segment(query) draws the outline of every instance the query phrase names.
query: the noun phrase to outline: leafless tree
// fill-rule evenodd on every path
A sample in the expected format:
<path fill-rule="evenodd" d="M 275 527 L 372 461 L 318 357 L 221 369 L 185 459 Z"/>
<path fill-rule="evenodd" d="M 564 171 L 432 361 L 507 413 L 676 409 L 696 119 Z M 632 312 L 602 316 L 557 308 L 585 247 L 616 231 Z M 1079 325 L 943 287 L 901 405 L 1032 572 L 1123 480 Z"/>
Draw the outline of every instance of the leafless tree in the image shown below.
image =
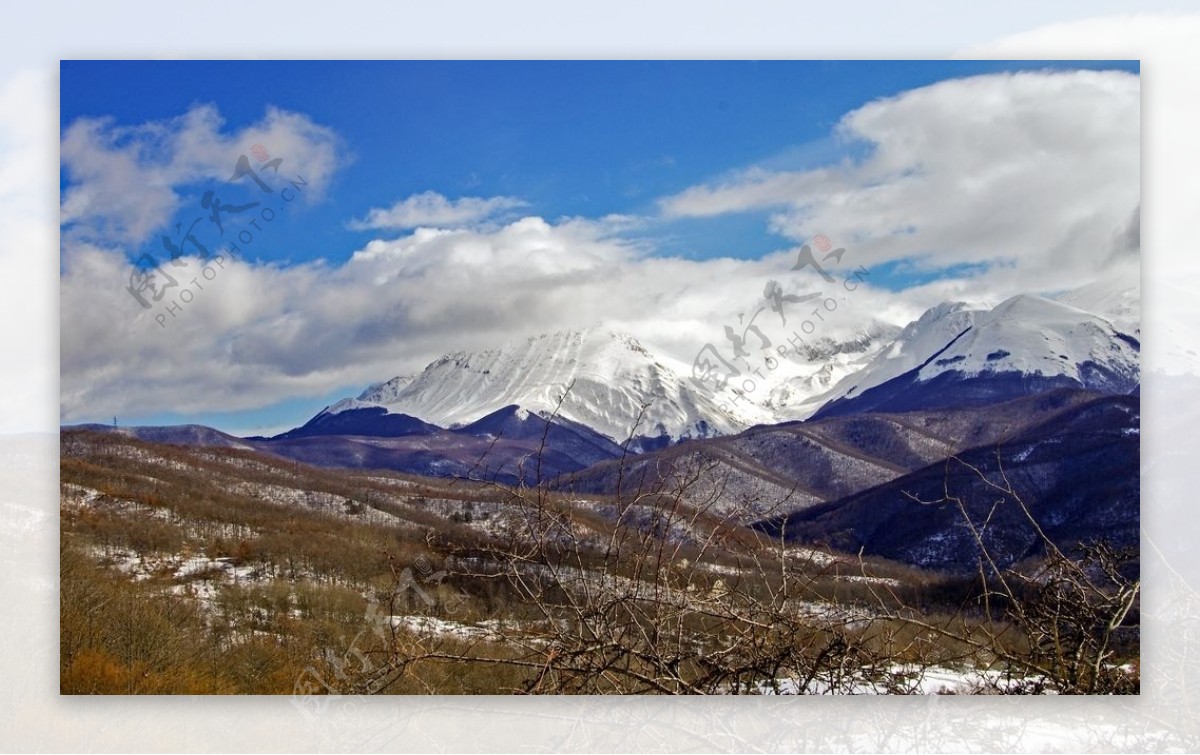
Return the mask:
<path fill-rule="evenodd" d="M 618 477 L 618 494 L 604 500 L 580 500 L 542 484 L 507 486 L 501 528 L 483 544 L 447 559 L 459 580 L 502 582 L 513 597 L 507 614 L 493 622 L 489 637 L 456 644 L 430 637 L 393 641 L 385 666 L 394 681 L 416 663 L 442 662 L 518 669 L 509 691 L 521 693 L 643 693 L 684 694 L 910 692 L 930 691 L 921 678 L 933 668 L 949 663 L 975 670 L 973 691 L 997 693 L 1136 693 L 1137 673 L 1115 661 L 1119 635 L 1137 603 L 1140 583 L 1125 573 L 1129 554 L 1097 542 L 1068 555 L 1048 537 L 1001 469 L 1001 483 L 963 461 L 1004 500 L 1019 508 L 1043 545 L 1044 556 L 1031 566 L 1000 568 L 982 529 L 971 517 L 966 502 L 947 493 L 937 504 L 956 505 L 979 550 L 979 591 L 971 603 L 935 617 L 916 610 L 895 581 L 876 577 L 860 555 L 857 574 L 831 573 L 830 556 L 746 529 L 726 498 L 713 462 L 684 455 L 633 485 Z M 833 603 L 830 587 L 851 576 L 865 601 Z"/>

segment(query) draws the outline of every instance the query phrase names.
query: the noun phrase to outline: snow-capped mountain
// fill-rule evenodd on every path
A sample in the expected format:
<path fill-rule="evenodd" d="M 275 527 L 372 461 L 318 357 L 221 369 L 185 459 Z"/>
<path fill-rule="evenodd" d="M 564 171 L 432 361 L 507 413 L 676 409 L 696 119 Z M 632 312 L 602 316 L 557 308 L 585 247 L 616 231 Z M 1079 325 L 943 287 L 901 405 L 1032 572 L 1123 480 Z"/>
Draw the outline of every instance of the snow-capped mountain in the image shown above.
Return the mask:
<path fill-rule="evenodd" d="M 401 435 L 424 432 L 423 424 L 449 428 L 466 426 L 503 409 L 515 407 L 546 417 L 555 411 L 566 386 L 572 387 L 556 416 L 621 442 L 630 435 L 643 405 L 647 406 L 634 434 L 640 440 L 632 446 L 636 451 L 681 439 L 733 434 L 755 424 L 772 424 L 794 418 L 800 403 L 829 389 L 837 380 L 861 368 L 896 336 L 900 328 L 878 322 L 840 336 L 812 339 L 801 353 L 789 352 L 754 393 L 734 402 L 729 388 L 722 394 L 700 388 L 691 379 L 692 365 L 629 334 L 605 327 L 538 335 L 487 351 L 450 353 L 433 362 L 417 375 L 400 376 L 372 386 L 357 396 L 336 402 L 286 437 L 320 434 Z"/>
<path fill-rule="evenodd" d="M 877 321 L 860 330 L 836 338 L 827 336 L 817 338 L 805 344 L 800 353 L 790 348 L 786 357 L 780 359 L 778 374 L 767 384 L 762 407 L 772 415 L 772 423 L 804 418 L 813 412 L 808 403 L 826 393 L 842 380 L 862 370 L 903 331 L 900 327 Z"/>
<path fill-rule="evenodd" d="M 756 425 L 853 412 L 978 405 L 1060 387 L 1080 387 L 1114 393 L 1126 393 L 1138 385 L 1140 345 L 1136 337 L 1138 298 L 1125 281 L 1101 281 L 1051 299 L 1021 294 L 992 307 L 980 303 L 949 302 L 933 307 L 903 329 L 877 322 L 807 342 L 803 353 L 789 351 L 744 400 L 732 401 L 730 384 L 722 394 L 704 390 L 691 380 L 691 365 L 650 347 L 634 336 L 606 327 L 541 334 L 486 351 L 450 353 L 434 361 L 417 375 L 395 377 L 330 406 L 291 435 L 331 434 L 400 436 L 466 426 L 503 409 L 517 409 L 547 418 L 555 411 L 560 418 L 620 443 L 633 432 L 636 451 L 684 439 L 728 435 Z M 1066 302 L 1106 309 L 1119 324 Z"/>
<path fill-rule="evenodd" d="M 385 404 L 395 401 L 399 394 L 418 376 L 412 375 L 395 377 L 385 382 L 370 386 L 356 399 L 373 404 Z"/>
<path fill-rule="evenodd" d="M 1127 265 L 1113 270 L 1096 280 L 1058 295 L 1055 300 L 1105 318 L 1120 331 L 1136 337 L 1140 336 L 1141 302 L 1140 274 L 1136 265 Z"/>
<path fill-rule="evenodd" d="M 444 427 L 464 426 L 510 405 L 545 416 L 555 411 L 561 396 L 566 395 L 557 415 L 621 442 L 633 432 L 637 437 L 681 439 L 726 434 L 742 429 L 748 421 L 720 408 L 716 401 L 686 380 L 685 365 L 664 355 L 653 354 L 635 338 L 603 327 L 534 336 L 493 350 L 451 353 L 431 363 L 415 378 L 395 378 L 353 399 L 343 400 L 325 410 L 327 414 L 378 407 Z M 646 412 L 634 431 L 643 404 Z"/>
<path fill-rule="evenodd" d="M 901 409 L 996 400 L 1058 387 L 1078 387 L 1119 394 L 1135 389 L 1140 378 L 1138 339 L 1117 329 L 1110 321 L 1062 302 L 1031 295 L 1017 295 L 991 308 L 959 302 L 937 305 L 903 330 L 897 340 L 863 369 L 841 381 L 831 391 L 808 402 L 815 417 L 850 411 Z"/>
<path fill-rule="evenodd" d="M 806 406 L 810 413 L 826 403 L 840 398 L 860 395 L 867 390 L 901 376 L 920 366 L 959 335 L 973 326 L 977 316 L 987 310 L 983 305 L 959 301 L 942 303 L 928 310 L 917 320 L 905 327 L 891 344 L 860 369 L 837 383 L 832 389 L 807 401 Z"/>

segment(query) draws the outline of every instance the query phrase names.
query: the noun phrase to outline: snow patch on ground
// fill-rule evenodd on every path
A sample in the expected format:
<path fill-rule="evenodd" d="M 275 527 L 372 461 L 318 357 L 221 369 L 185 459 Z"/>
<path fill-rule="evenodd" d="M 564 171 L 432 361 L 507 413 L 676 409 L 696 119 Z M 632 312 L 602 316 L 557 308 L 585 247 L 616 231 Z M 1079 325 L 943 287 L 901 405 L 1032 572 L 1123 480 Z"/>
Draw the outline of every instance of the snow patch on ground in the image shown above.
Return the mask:
<path fill-rule="evenodd" d="M 787 695 L 803 694 L 818 695 L 840 694 L 863 695 L 892 694 L 897 693 L 927 695 L 952 694 L 978 694 L 982 692 L 994 692 L 1026 690 L 1036 687 L 1040 680 L 1036 678 L 1007 678 L 1001 670 L 989 669 L 982 670 L 969 668 L 957 669 L 941 666 L 893 665 L 875 679 L 866 669 L 860 678 L 840 679 L 836 682 L 815 678 L 802 692 L 800 679 L 784 679 L 773 682 L 767 681 L 758 683 L 756 690 L 759 694 L 770 695 L 780 694 Z"/>
<path fill-rule="evenodd" d="M 509 632 L 517 627 L 511 623 L 505 623 L 495 619 L 487 620 L 472 624 L 422 615 L 392 615 L 387 618 L 393 627 L 424 635 L 428 635 L 472 641 L 499 641 Z"/>

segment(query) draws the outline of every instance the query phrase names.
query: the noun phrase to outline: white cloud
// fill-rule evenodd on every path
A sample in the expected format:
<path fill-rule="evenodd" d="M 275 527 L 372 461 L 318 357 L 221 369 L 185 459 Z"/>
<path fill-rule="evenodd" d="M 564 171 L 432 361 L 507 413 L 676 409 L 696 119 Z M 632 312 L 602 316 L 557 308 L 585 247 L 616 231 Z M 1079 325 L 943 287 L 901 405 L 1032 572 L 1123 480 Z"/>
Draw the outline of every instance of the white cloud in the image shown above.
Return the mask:
<path fill-rule="evenodd" d="M 508 211 L 527 206 L 526 202 L 516 198 L 501 196 L 487 198 L 467 197 L 451 200 L 436 192 L 426 191 L 397 202 L 389 208 L 371 208 L 365 218 L 351 221 L 348 226 L 353 230 L 401 230 L 425 227 L 453 228 L 473 225 Z"/>
<path fill-rule="evenodd" d="M 1146 99 L 1143 172 L 1155 191 L 1143 210 L 1147 241 L 1141 280 L 1145 292 L 1143 316 L 1147 326 L 1141 355 L 1147 372 L 1200 374 L 1200 344 L 1195 325 L 1200 322 L 1200 258 L 1195 253 L 1195 197 L 1200 195 L 1200 176 L 1194 168 L 1200 161 L 1200 143 L 1194 134 L 1200 118 L 1200 101 L 1188 94 L 1200 90 L 1200 76 L 1196 40 L 1200 38 L 1200 14 L 1188 13 L 1123 14 L 1050 25 L 963 50 L 962 57 L 1003 59 L 1044 57 L 1051 50 L 1056 57 L 1141 59 L 1154 93 Z"/>
<path fill-rule="evenodd" d="M 664 215 L 701 217 L 753 210 L 773 210 L 769 227 L 782 236 L 800 241 L 821 232 L 846 241 L 871 263 L 907 259 L 926 269 L 981 263 L 998 264 L 993 282 L 1022 290 L 1051 289 L 1077 283 L 1080 275 L 1093 275 L 1136 219 L 1140 201 L 1139 77 L 1121 72 L 1070 71 L 987 75 L 949 80 L 866 104 L 845 116 L 837 126 L 840 139 L 866 147 L 866 156 L 817 170 L 788 172 L 750 168 L 720 182 L 692 187 L 660 202 Z"/>
<path fill-rule="evenodd" d="M 175 187 L 195 181 L 225 181 L 233 174 L 236 161 L 256 144 L 267 148 L 269 158 L 282 158 L 281 170 L 306 178 L 305 199 L 319 198 L 343 156 L 335 133 L 300 114 L 269 106 L 263 119 L 235 133 L 224 132 L 224 121 L 213 106 L 196 106 L 180 117 L 133 126 L 121 126 L 108 119 L 80 118 L 65 129 L 61 142 L 61 161 L 70 183 L 62 195 L 61 215 L 64 231 L 74 236 L 138 244 L 166 224 L 181 203 Z"/>
<path fill-rule="evenodd" d="M 815 194 L 846 185 L 832 170 L 819 170 L 800 172 L 774 172 L 758 167 L 751 167 L 736 173 L 728 180 L 715 184 L 703 184 L 691 187 L 673 196 L 660 200 L 660 207 L 666 217 L 707 217 L 790 205 Z"/>
<path fill-rule="evenodd" d="M 687 364 L 704 342 L 722 340 L 724 326 L 763 305 L 764 284 L 775 279 L 788 293 L 812 290 L 812 271 L 792 272 L 794 248 L 750 260 L 689 260 L 656 256 L 647 242 L 633 239 L 641 219 L 618 216 L 549 222 L 536 216 L 499 223 L 507 197 L 450 199 L 427 192 L 366 216 L 365 227 L 417 227 L 399 238 L 372 240 L 341 265 L 316 262 L 290 266 L 230 262 L 210 280 L 204 280 L 194 259 L 180 286 L 193 279 L 204 286 L 163 328 L 124 291 L 130 273 L 121 243 L 64 242 L 62 273 L 62 419 L 259 408 L 289 397 L 320 396 L 342 386 L 359 386 L 416 370 L 449 350 L 486 348 L 520 336 L 605 322 L 628 330 Z M 1114 256 L 1136 215 L 1138 155 L 1137 78 L 1123 74 L 996 75 L 949 81 L 865 106 L 844 117 L 840 132 L 873 145 L 868 157 L 817 171 L 790 173 L 752 169 L 725 183 L 695 187 L 663 202 L 664 213 L 697 216 L 774 207 L 771 223 L 783 236 L 799 239 L 821 230 L 847 249 L 850 266 L 899 259 L 914 267 L 1002 261 L 984 276 L 946 277 L 899 293 L 863 286 L 841 310 L 828 335 L 856 328 L 875 318 L 902 325 L 944 298 L 995 299 L 1018 291 L 1081 283 L 1078 273 Z"/>
<path fill-rule="evenodd" d="M 758 260 L 688 260 L 647 255 L 639 244 L 611 235 L 620 222 L 568 219 L 552 223 L 534 216 L 490 230 L 420 229 L 398 239 L 372 241 L 339 266 L 319 262 L 287 267 L 230 262 L 205 281 L 194 258 L 186 270 L 167 269 L 181 284 L 163 299 L 167 303 L 194 279 L 203 287 L 161 328 L 154 319 L 163 309 L 143 310 L 124 289 L 130 272 L 121 250 L 74 243 L 64 253 L 62 280 L 62 418 L 66 423 L 86 417 L 143 415 L 163 411 L 194 412 L 256 408 L 286 397 L 322 395 L 340 386 L 366 384 L 416 370 L 450 350 L 487 348 L 523 335 L 606 323 L 629 330 L 688 364 L 705 341 L 723 341 L 723 326 L 763 305 L 765 281 L 775 279 L 789 292 L 804 290 L 820 280 L 811 272 L 790 272 L 794 256 L 783 252 Z M 872 314 L 902 324 L 934 300 L 929 295 L 912 300 L 862 287 L 840 328 L 853 328 Z"/>

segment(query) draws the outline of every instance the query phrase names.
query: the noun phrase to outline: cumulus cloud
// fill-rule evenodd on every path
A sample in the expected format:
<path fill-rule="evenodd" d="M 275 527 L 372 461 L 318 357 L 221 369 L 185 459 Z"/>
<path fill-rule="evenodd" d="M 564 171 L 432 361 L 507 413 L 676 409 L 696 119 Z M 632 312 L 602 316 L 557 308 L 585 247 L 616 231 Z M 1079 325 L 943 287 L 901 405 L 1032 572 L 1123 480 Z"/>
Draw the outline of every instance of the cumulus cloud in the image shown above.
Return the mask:
<path fill-rule="evenodd" d="M 467 197 L 451 200 L 436 192 L 426 191 L 397 202 L 388 208 L 371 208 L 365 218 L 351 221 L 348 226 L 353 230 L 407 230 L 425 226 L 447 228 L 468 226 L 493 218 L 502 213 L 527 206 L 526 202 L 517 198 L 501 196 L 487 198 Z"/>
<path fill-rule="evenodd" d="M 820 232 L 850 241 L 869 262 L 905 260 L 927 270 L 966 264 L 993 264 L 995 283 L 1026 290 L 1051 289 L 1077 282 L 1080 275 L 1094 274 L 1112 252 L 1113 237 L 1127 231 L 1140 202 L 1139 77 L 1121 72 L 1072 71 L 1007 73 L 949 80 L 866 104 L 842 117 L 836 132 L 843 142 L 865 147 L 865 156 L 815 170 L 774 171 L 751 167 L 724 180 L 692 187 L 660 202 L 667 217 L 705 217 L 755 210 L 769 210 L 772 231 L 798 241 Z"/>
<path fill-rule="evenodd" d="M 340 386 L 362 385 L 418 370 L 450 350 L 488 348 L 525 335 L 605 323 L 630 331 L 688 365 L 702 343 L 723 340 L 723 327 L 762 307 L 764 284 L 773 279 L 788 293 L 810 290 L 821 281 L 812 271 L 791 272 L 795 254 L 783 252 L 757 260 L 664 258 L 648 254 L 641 244 L 613 234 L 613 223 L 574 218 L 553 222 L 529 216 L 494 229 L 421 229 L 396 239 L 372 241 L 339 266 L 320 262 L 288 266 L 228 260 L 206 280 L 198 259 L 186 258 L 187 269 L 165 268 L 179 283 L 154 310 L 142 310 L 124 290 L 130 272 L 122 249 L 75 243 L 64 253 L 62 281 L 62 420 L 101 416 L 248 409 L 289 397 L 322 395 Z M 934 297 L 912 300 L 862 287 L 847 314 L 884 317 L 899 324 L 918 314 Z M 155 319 L 185 286 L 194 292 L 162 328 Z M 839 327 L 858 328 L 863 320 L 851 316 Z"/>
<path fill-rule="evenodd" d="M 1138 81 L 1133 75 L 1100 73 L 1037 73 L 956 79 L 868 104 L 841 119 L 840 138 L 866 142 L 865 157 L 812 171 L 749 169 L 725 181 L 697 186 L 662 201 L 663 215 L 706 216 L 766 209 L 786 248 L 760 258 L 691 260 L 661 256 L 641 218 L 503 218 L 519 205 L 509 197 L 449 199 L 429 191 L 367 214 L 358 227 L 410 231 L 366 243 L 343 263 L 257 264 L 232 259 L 206 277 L 200 260 L 188 258 L 165 302 L 177 301 L 187 287 L 191 297 L 160 327 L 164 306 L 145 311 L 127 294 L 129 242 L 165 211 L 108 204 L 104 211 L 121 219 L 123 232 L 101 239 L 65 237 L 61 271 L 62 419 L 260 408 L 285 398 L 316 396 L 413 372 L 447 351 L 488 348 L 523 335 L 606 323 L 627 330 L 687 365 L 704 342 L 723 342 L 724 330 L 762 308 L 768 280 L 783 294 L 800 296 L 823 286 L 812 270 L 793 271 L 798 241 L 821 231 L 849 250 L 838 269 L 897 260 L 914 271 L 974 262 L 974 275 L 959 271 L 898 292 L 862 285 L 823 333 L 842 336 L 876 319 L 901 326 L 943 299 L 995 300 L 1014 293 L 1080 284 L 1081 274 L 1117 254 L 1127 259 L 1138 242 Z M 143 128 L 137 150 L 124 138 L 101 139 L 113 126 L 92 123 L 66 142 L 90 144 L 95 168 L 81 173 L 85 185 L 121 187 L 161 171 L 165 206 L 176 176 L 198 173 L 162 156 L 209 152 L 198 148 L 153 150 Z M 215 134 L 217 129 L 183 120 L 164 128 L 171 133 Z M 95 207 L 84 193 L 77 207 Z"/>
<path fill-rule="evenodd" d="M 1200 121 L 1200 100 L 1186 94 L 1200 90 L 1200 75 L 1195 40 L 1200 37 L 1200 13 L 1122 14 L 1049 25 L 963 50 L 961 57 L 1003 59 L 1044 57 L 1049 50 L 1057 57 L 1140 59 L 1152 73 L 1155 95 L 1146 98 L 1144 160 L 1155 189 L 1153 200 L 1141 208 L 1147 230 L 1147 252 L 1140 279 L 1146 294 L 1144 314 L 1148 329 L 1141 354 L 1145 371 L 1173 374 L 1200 374 L 1200 331 L 1200 258 L 1195 253 L 1194 199 L 1200 192 L 1200 175 L 1193 167 L 1200 163 L 1200 143 L 1195 136 L 1195 124 Z M 1140 228 L 1129 227 L 1114 245 L 1112 257 L 1115 265 L 1121 261 L 1121 246 L 1137 238 Z"/>
<path fill-rule="evenodd" d="M 303 175 L 310 187 L 304 192 L 308 201 L 321 196 L 344 154 L 333 131 L 302 115 L 270 106 L 261 120 L 232 134 L 224 130 L 224 122 L 215 106 L 196 106 L 180 117 L 132 126 L 121 125 L 108 118 L 80 118 L 64 130 L 60 147 L 62 165 L 69 183 L 62 196 L 61 215 L 64 232 L 77 237 L 115 241 L 136 245 L 167 224 L 182 202 L 175 189 L 193 182 L 229 179 L 240 155 L 249 153 L 254 144 L 265 147 L 269 157 L 282 158 L 289 173 Z"/>

